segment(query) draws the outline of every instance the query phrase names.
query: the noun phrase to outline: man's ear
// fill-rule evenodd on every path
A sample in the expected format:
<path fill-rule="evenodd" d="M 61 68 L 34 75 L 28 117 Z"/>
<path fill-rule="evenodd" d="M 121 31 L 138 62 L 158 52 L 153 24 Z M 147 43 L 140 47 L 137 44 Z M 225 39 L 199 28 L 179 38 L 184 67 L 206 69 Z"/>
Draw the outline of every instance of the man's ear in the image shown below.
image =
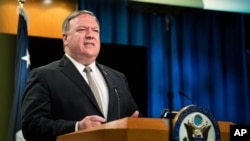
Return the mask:
<path fill-rule="evenodd" d="M 67 34 L 63 33 L 62 36 L 63 43 L 64 45 L 67 44 Z"/>
<path fill-rule="evenodd" d="M 62 35 L 62 39 L 65 40 L 67 40 L 67 34 L 63 33 Z"/>

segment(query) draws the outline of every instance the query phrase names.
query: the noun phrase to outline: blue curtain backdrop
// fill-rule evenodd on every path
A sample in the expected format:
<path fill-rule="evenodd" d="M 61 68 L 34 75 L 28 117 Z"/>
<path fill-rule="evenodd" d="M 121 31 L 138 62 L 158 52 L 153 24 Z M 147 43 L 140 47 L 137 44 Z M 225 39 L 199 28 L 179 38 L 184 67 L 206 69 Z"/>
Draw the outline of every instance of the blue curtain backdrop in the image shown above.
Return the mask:
<path fill-rule="evenodd" d="M 217 120 L 230 121 L 240 124 L 250 124 L 250 101 L 248 73 L 246 51 L 246 27 L 245 23 L 246 15 L 238 13 L 227 13 L 211 11 L 189 12 L 177 15 L 171 16 L 171 30 L 167 32 L 166 27 L 165 16 L 161 15 L 132 11 L 127 5 L 126 0 L 79 0 L 79 9 L 86 9 L 94 12 L 100 20 L 101 30 L 101 39 L 103 43 L 121 44 L 148 47 L 149 52 L 148 61 L 149 70 L 148 79 L 148 117 L 160 117 L 162 109 L 169 107 L 168 93 L 173 91 L 173 110 L 179 110 L 183 107 L 191 104 L 190 100 L 179 95 L 177 91 L 182 90 L 190 97 L 196 101 L 196 104 L 209 109 L 215 116 Z"/>

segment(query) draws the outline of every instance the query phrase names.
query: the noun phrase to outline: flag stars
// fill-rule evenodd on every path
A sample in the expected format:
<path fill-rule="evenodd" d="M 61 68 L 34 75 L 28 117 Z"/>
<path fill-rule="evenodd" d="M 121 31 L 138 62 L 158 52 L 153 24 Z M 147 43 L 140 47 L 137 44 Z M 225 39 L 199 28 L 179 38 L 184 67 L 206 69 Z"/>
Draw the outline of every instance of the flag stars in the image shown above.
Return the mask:
<path fill-rule="evenodd" d="M 21 58 L 22 60 L 26 61 L 26 67 L 28 68 L 30 65 L 30 56 L 27 48 L 26 51 L 26 55 Z"/>

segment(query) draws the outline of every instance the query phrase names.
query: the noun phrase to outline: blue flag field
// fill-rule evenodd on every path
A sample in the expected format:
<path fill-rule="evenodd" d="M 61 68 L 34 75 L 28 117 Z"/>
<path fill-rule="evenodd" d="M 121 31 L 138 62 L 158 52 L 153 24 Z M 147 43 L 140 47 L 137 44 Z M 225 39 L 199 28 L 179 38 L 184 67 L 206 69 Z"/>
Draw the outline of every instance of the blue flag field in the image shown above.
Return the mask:
<path fill-rule="evenodd" d="M 8 136 L 8 141 L 22 141 L 24 140 L 22 135 L 21 128 L 21 99 L 22 99 L 29 71 L 30 61 L 29 50 L 28 52 L 29 46 L 28 34 L 27 27 L 27 14 L 24 8 L 19 6 L 18 9 L 19 13 L 18 15 L 17 36 L 16 60 L 15 69 L 15 80 L 14 93 L 12 107 L 9 125 Z"/>

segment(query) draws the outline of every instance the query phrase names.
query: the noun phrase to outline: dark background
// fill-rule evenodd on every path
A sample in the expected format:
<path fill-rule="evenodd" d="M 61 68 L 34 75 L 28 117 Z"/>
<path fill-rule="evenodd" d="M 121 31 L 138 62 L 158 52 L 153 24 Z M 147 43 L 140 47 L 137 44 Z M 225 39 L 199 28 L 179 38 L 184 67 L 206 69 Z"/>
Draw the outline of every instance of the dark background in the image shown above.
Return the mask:
<path fill-rule="evenodd" d="M 147 48 L 145 47 L 130 46 L 124 45 L 111 44 L 101 43 L 101 50 L 99 55 L 97 59 L 98 62 L 106 65 L 124 73 L 126 76 L 133 96 L 140 110 L 144 116 L 147 116 L 147 99 L 148 95 L 147 90 Z M 64 53 L 62 39 L 47 38 L 37 37 L 29 37 L 29 48 L 31 64 L 31 69 L 47 64 L 62 57 Z"/>

